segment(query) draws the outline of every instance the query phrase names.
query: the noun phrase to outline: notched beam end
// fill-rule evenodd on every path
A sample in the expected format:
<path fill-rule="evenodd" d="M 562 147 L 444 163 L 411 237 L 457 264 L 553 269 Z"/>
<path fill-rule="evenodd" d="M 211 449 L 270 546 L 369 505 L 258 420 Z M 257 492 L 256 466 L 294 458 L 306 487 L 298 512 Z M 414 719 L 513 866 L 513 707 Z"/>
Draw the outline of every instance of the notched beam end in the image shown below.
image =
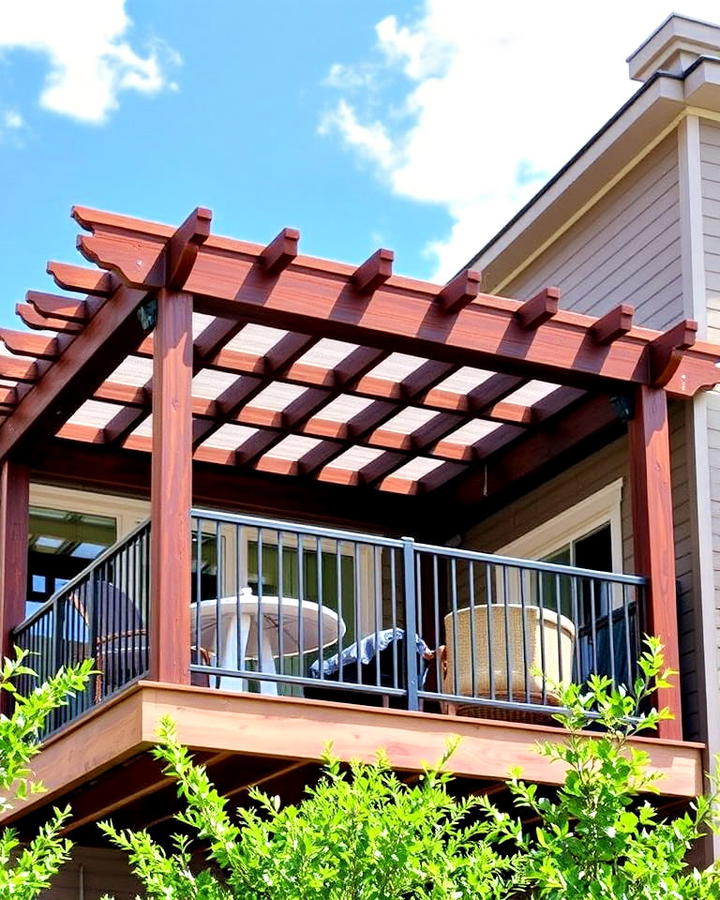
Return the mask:
<path fill-rule="evenodd" d="M 560 296 L 560 290 L 556 287 L 547 287 L 532 298 L 524 302 L 517 310 L 515 314 L 516 319 L 522 328 L 528 330 L 537 328 L 557 314 Z"/>
<path fill-rule="evenodd" d="M 479 293 L 482 277 L 480 271 L 467 270 L 458 274 L 445 285 L 436 296 L 436 302 L 445 313 L 453 314 L 461 310 L 475 299 Z"/>
<path fill-rule="evenodd" d="M 300 236 L 299 230 L 292 228 L 285 228 L 260 252 L 259 261 L 263 271 L 266 275 L 277 275 L 291 264 L 297 256 Z"/>
<path fill-rule="evenodd" d="M 182 290 L 189 276 L 200 248 L 210 235 L 212 216 L 211 210 L 198 206 L 178 228 L 167 243 L 165 253 L 165 286 L 171 290 Z"/>
<path fill-rule="evenodd" d="M 634 309 L 631 305 L 622 304 L 610 310 L 595 323 L 590 329 L 591 337 L 596 344 L 603 345 L 608 345 L 626 334 L 632 329 Z"/>
<path fill-rule="evenodd" d="M 394 251 L 382 248 L 378 250 L 356 269 L 351 278 L 351 282 L 357 292 L 363 295 L 372 293 L 385 283 L 392 275 L 392 267 L 394 259 Z"/>
<path fill-rule="evenodd" d="M 682 361 L 684 351 L 690 348 L 695 344 L 698 327 L 697 322 L 693 320 L 683 320 L 651 342 L 648 346 L 650 374 L 650 383 L 656 387 L 664 387 L 671 379 Z"/>
<path fill-rule="evenodd" d="M 17 355 L 31 357 L 44 360 L 54 360 L 59 356 L 60 346 L 57 338 L 49 338 L 38 335 L 6 329 L 0 329 L 0 339 L 11 353 Z"/>
<path fill-rule="evenodd" d="M 117 282 L 115 277 L 110 272 L 94 269 L 87 269 L 80 266 L 52 261 L 47 261 L 46 270 L 58 286 L 64 290 L 81 292 L 94 296 L 105 297 L 110 295 L 116 287 Z"/>

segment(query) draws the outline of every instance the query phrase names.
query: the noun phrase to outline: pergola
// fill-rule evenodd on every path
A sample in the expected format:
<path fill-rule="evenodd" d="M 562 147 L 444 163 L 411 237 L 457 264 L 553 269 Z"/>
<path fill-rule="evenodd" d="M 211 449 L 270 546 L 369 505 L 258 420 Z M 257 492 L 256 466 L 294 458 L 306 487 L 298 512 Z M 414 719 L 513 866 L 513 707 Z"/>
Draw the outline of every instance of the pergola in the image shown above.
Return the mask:
<path fill-rule="evenodd" d="M 179 649 L 188 623 L 193 460 L 212 476 L 218 498 L 224 479 L 242 479 L 256 508 L 294 485 L 297 513 L 324 505 L 326 517 L 352 522 L 356 498 L 382 518 L 394 503 L 412 504 L 412 516 L 466 518 L 488 498 L 536 472 L 549 461 L 629 425 L 636 571 L 650 578 L 649 627 L 664 638 L 669 665 L 678 665 L 667 397 L 688 397 L 719 382 L 720 347 L 696 340 L 696 323 L 685 321 L 663 333 L 633 326 L 633 308 L 621 304 L 599 319 L 560 310 L 558 290 L 549 286 L 535 297 L 519 300 L 481 294 L 479 273 L 465 271 L 443 286 L 392 275 L 393 252 L 381 248 L 359 267 L 298 255 L 299 232 L 287 228 L 265 246 L 212 235 L 210 211 L 197 208 L 179 228 L 77 207 L 72 216 L 91 234 L 80 236 L 77 247 L 93 268 L 53 262 L 47 268 L 66 296 L 31 291 L 16 311 L 29 330 L 0 332 L 9 355 L 0 356 L 1 564 L 4 605 L 0 621 L 4 638 L 23 617 L 26 583 L 28 459 L 43 458 L 45 467 L 80 471 L 105 455 L 123 473 L 141 453 L 151 453 L 152 549 L 152 643 L 153 679 L 181 684 L 188 680 L 187 663 Z M 99 455 L 87 456 L 86 445 L 95 445 Z"/>

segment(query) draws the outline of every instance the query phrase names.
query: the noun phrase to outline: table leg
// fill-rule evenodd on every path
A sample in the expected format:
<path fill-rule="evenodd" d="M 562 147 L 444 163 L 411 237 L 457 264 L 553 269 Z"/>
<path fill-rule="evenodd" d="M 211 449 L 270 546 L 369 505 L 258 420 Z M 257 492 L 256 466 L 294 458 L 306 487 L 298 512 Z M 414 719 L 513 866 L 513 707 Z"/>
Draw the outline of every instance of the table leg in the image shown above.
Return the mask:
<path fill-rule="evenodd" d="M 271 673 L 276 674 L 276 669 L 271 647 L 266 633 L 267 629 L 263 629 L 263 635 L 259 665 L 260 672 Z M 262 694 L 276 696 L 278 695 L 278 689 L 277 682 L 260 680 L 260 691 Z"/>
<path fill-rule="evenodd" d="M 221 626 L 221 657 L 220 664 L 222 668 L 233 669 L 246 669 L 246 651 L 251 622 L 251 616 L 247 614 L 241 614 L 239 621 L 235 617 L 230 615 L 224 616 Z M 219 689 L 237 692 L 247 692 L 247 680 L 235 677 L 222 676 L 219 681 Z M 237 631 L 239 627 L 239 635 Z"/>

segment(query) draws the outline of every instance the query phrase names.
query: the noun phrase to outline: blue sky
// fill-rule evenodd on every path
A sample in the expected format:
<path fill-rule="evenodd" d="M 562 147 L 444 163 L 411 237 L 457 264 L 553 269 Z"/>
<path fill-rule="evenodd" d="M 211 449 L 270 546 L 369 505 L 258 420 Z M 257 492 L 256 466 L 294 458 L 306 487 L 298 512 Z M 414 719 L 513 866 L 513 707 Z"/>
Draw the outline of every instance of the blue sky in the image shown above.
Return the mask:
<path fill-rule="evenodd" d="M 68 215 L 74 202 L 178 224 L 197 204 L 213 208 L 214 231 L 264 243 L 285 226 L 300 227 L 302 252 L 359 262 L 380 245 L 396 250 L 396 271 L 421 277 L 445 276 L 462 264 L 636 88 L 628 79 L 624 58 L 670 12 L 663 3 L 639 1 L 632 7 L 609 0 L 605 12 L 623 15 L 589 27 L 582 4 L 559 2 L 543 5 L 511 0 L 500 6 L 479 0 L 426 0 L 417 3 L 377 0 L 242 0 L 209 0 L 204 4 L 163 0 L 0 0 L 0 177 L 4 210 L 0 226 L 1 321 L 6 324 L 27 289 L 48 289 L 45 260 L 81 261 L 73 246 L 77 228 Z M 712 19 L 713 3 L 697 0 L 685 13 Z"/>

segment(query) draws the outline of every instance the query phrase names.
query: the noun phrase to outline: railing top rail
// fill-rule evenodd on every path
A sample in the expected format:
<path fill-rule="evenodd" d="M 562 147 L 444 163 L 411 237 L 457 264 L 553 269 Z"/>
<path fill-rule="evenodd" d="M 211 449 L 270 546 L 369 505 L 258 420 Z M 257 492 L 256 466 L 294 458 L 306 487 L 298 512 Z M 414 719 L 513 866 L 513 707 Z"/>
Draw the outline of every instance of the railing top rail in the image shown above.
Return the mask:
<path fill-rule="evenodd" d="M 420 552 L 516 568 L 528 569 L 553 574 L 596 579 L 620 584 L 643 585 L 647 584 L 647 579 L 641 576 L 609 572 L 576 567 L 571 565 L 565 565 L 505 556 L 466 549 L 425 544 L 415 544 L 415 549 Z"/>
<path fill-rule="evenodd" d="M 344 540 L 367 544 L 396 548 L 400 548 L 404 545 L 402 540 L 390 538 L 379 535 L 303 524 L 285 520 L 281 520 L 238 514 L 228 514 L 205 509 L 193 508 L 191 512 L 191 518 L 212 521 L 225 522 L 229 524 L 244 525 L 337 540 Z"/>
<path fill-rule="evenodd" d="M 92 572 L 113 556 L 142 532 L 150 526 L 149 518 L 139 524 L 126 535 L 105 550 L 91 562 L 79 573 L 51 596 L 45 603 L 13 629 L 12 635 L 17 635 L 29 627 L 55 605 L 56 601 L 61 597 L 69 593 L 90 576 Z"/>

